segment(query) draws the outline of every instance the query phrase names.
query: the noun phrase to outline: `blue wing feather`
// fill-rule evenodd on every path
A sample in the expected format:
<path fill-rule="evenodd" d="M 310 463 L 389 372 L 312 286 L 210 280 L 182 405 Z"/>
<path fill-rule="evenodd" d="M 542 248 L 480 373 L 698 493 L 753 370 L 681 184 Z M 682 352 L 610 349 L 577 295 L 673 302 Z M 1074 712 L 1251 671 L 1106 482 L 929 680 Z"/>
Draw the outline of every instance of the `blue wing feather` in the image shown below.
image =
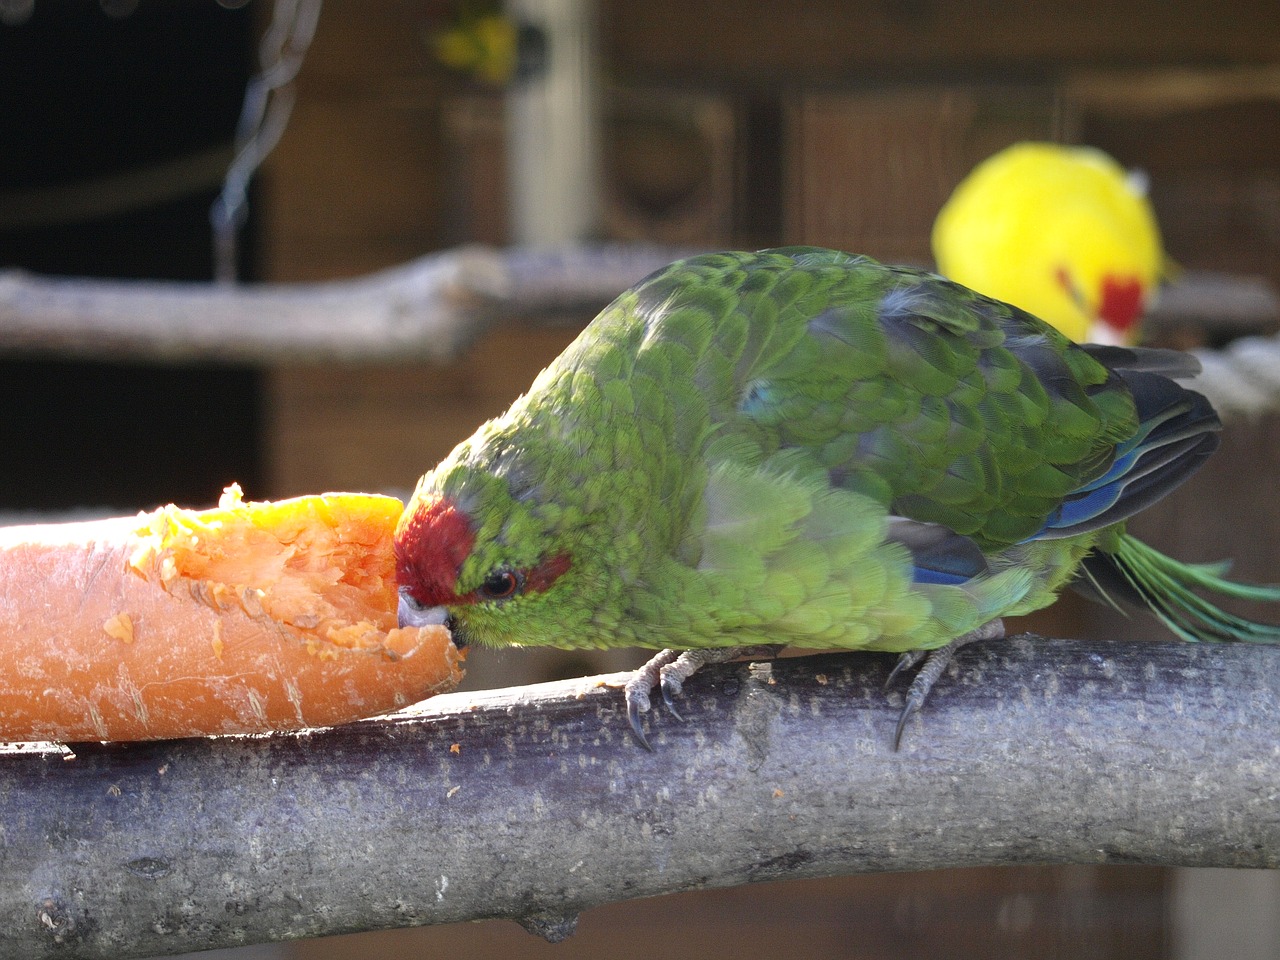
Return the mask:
<path fill-rule="evenodd" d="M 1220 421 L 1206 398 L 1139 364 L 1140 369 L 1114 369 L 1133 395 L 1139 417 L 1139 431 L 1116 447 L 1114 460 L 1105 472 L 1067 497 L 1031 540 L 1064 538 L 1095 530 L 1120 521 L 1151 505 L 1184 481 L 1219 444 Z M 1099 358 L 1109 360 L 1131 358 L 1140 362 L 1148 351 L 1114 349 Z M 1167 365 L 1170 351 L 1152 351 L 1152 362 Z"/>

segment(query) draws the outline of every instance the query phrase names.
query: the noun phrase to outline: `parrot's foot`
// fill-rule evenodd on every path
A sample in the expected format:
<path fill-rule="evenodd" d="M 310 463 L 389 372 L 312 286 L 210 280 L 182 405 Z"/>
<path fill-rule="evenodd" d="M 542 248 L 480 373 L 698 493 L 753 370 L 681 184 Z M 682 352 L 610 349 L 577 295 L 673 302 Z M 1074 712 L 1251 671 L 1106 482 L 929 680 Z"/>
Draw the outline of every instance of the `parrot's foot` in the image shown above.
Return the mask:
<path fill-rule="evenodd" d="M 641 723 L 641 715 L 649 711 L 651 703 L 649 691 L 660 681 L 661 670 L 672 663 L 679 655 L 678 651 L 670 649 L 663 649 L 634 672 L 623 688 L 630 726 L 640 745 L 652 752 L 652 748 L 645 735 Z"/>
<path fill-rule="evenodd" d="M 775 656 L 779 648 L 770 646 L 751 646 L 684 650 L 663 649 L 636 671 L 623 687 L 630 726 L 638 742 L 647 750 L 653 751 L 644 733 L 641 718 L 651 708 L 650 691 L 654 686 L 659 686 L 667 709 L 678 720 L 684 720 L 674 705 L 674 698 L 682 693 L 684 683 L 703 666 L 730 661 L 744 655 L 764 655 Z"/>
<path fill-rule="evenodd" d="M 916 675 L 906 695 L 905 702 L 897 723 L 893 744 L 894 751 L 898 751 L 905 726 L 911 716 L 921 709 L 934 685 L 960 648 L 972 642 L 1002 638 L 1006 635 L 1003 622 L 998 618 L 977 629 L 953 639 L 945 646 L 928 651 L 918 650 L 908 651 L 902 654 L 886 682 L 886 688 L 904 670 L 912 667 L 924 659 L 924 664 Z"/>

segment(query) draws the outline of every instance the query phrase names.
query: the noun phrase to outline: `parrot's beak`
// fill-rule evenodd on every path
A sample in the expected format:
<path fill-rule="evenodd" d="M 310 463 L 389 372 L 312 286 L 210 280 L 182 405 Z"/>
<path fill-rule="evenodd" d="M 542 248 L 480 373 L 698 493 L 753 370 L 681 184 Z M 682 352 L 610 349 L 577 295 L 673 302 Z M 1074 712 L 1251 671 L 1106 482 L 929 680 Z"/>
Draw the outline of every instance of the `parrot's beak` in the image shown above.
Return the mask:
<path fill-rule="evenodd" d="M 424 607 L 405 590 L 401 590 L 399 594 L 398 611 L 398 622 L 400 627 L 421 627 L 441 625 L 451 628 L 451 619 L 446 608 L 442 606 Z"/>

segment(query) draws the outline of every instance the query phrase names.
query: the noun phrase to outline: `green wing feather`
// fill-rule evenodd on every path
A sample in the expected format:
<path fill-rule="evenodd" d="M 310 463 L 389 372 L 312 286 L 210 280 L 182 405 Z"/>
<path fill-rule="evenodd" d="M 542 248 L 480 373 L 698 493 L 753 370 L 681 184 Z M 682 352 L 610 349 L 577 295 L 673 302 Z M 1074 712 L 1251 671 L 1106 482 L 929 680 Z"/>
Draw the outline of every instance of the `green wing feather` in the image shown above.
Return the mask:
<path fill-rule="evenodd" d="M 1020 551 L 1020 563 L 999 563 L 999 553 L 1034 535 L 1066 496 L 1108 469 L 1118 440 L 1137 429 L 1135 404 L 1110 371 L 1032 317 L 933 276 L 831 251 L 797 248 L 751 254 L 710 255 L 673 265 L 639 285 L 614 306 L 644 331 L 632 375 L 660 384 L 672 352 L 697 359 L 693 376 L 709 419 L 694 448 L 676 451 L 682 461 L 706 467 L 679 528 L 682 537 L 662 581 L 712 583 L 725 605 L 702 611 L 718 628 L 683 641 L 692 644 L 766 641 L 896 649 L 937 646 L 1020 605 L 1047 603 L 1086 548 L 1070 544 Z M 921 582 L 910 549 L 888 531 L 895 516 L 960 534 L 998 562 L 945 582 Z"/>

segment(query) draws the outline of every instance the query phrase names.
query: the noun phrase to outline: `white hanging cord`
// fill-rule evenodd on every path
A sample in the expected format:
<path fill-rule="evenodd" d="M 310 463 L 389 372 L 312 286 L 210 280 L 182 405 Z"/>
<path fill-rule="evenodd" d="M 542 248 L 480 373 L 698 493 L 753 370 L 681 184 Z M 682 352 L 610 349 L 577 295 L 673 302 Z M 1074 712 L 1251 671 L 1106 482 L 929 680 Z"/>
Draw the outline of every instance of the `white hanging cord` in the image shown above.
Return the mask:
<path fill-rule="evenodd" d="M 1251 419 L 1280 411 L 1280 339 L 1276 336 L 1254 336 L 1239 339 L 1219 350 L 1202 349 L 1193 351 L 1202 363 L 1203 371 L 1186 385 L 1206 395 L 1224 420 Z"/>
<path fill-rule="evenodd" d="M 271 23 L 260 44 L 259 53 L 260 71 L 247 85 L 236 134 L 236 155 L 226 172 L 222 190 L 209 212 L 213 231 L 215 279 L 222 283 L 233 283 L 237 280 L 238 234 L 247 218 L 247 189 L 253 174 L 278 141 L 287 124 L 294 100 L 292 83 L 300 68 L 315 31 L 323 0 L 276 0 Z"/>

